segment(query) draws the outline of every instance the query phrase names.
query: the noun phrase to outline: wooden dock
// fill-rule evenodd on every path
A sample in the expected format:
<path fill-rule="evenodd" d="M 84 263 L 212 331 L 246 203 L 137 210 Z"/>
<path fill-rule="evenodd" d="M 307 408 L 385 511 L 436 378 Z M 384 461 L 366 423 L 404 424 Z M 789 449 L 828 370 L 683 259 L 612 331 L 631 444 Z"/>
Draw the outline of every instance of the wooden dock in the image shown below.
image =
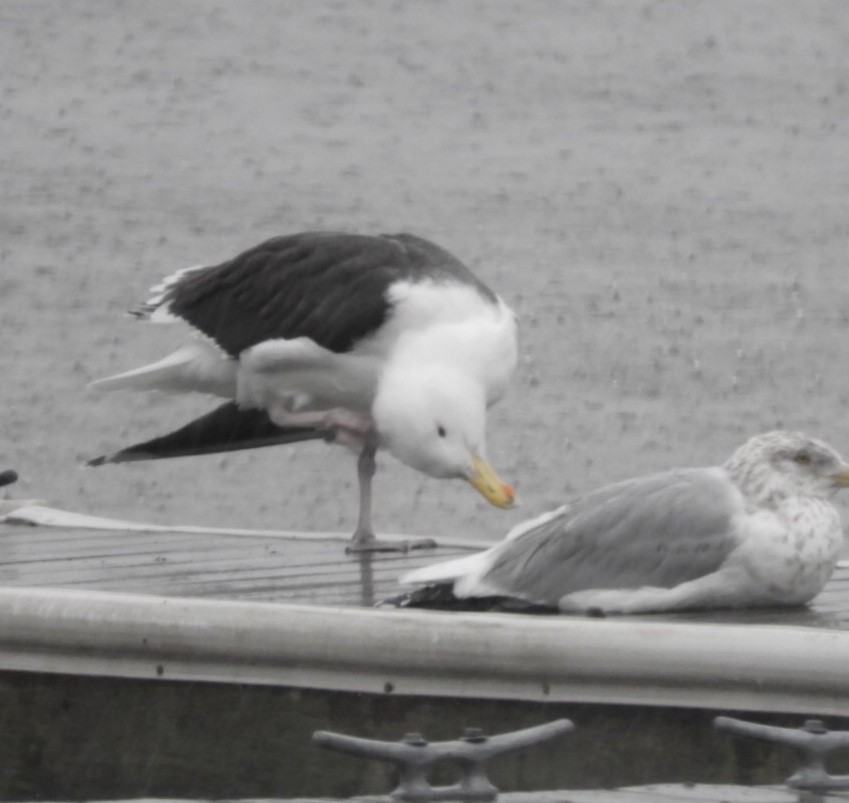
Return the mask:
<path fill-rule="evenodd" d="M 13 510 L 0 517 L 0 586 L 15 587 L 91 590 L 128 594 L 351 607 L 369 607 L 404 590 L 396 580 L 409 569 L 491 546 L 489 542 L 469 538 L 440 539 L 436 548 L 360 556 L 345 554 L 346 535 L 162 525 L 124 521 L 56 510 L 35 505 Z M 677 614 L 660 616 L 632 617 L 628 621 L 754 623 L 849 629 L 849 561 L 842 561 L 824 591 L 807 608 Z M 410 541 L 412 536 L 384 535 L 387 540 Z"/>
<path fill-rule="evenodd" d="M 456 541 L 433 550 L 378 554 L 361 558 L 345 555 L 346 536 L 266 531 L 247 531 L 186 527 L 169 528 L 104 519 L 35 507 L 25 508 L 0 528 L 0 586 L 89 590 L 174 597 L 367 607 L 398 589 L 397 577 L 407 569 L 483 545 L 472 541 Z"/>
<path fill-rule="evenodd" d="M 826 589 L 808 608 L 607 618 L 448 613 L 373 608 L 375 602 L 399 592 L 398 577 L 410 568 L 486 545 L 457 539 L 428 550 L 358 556 L 344 554 L 345 536 L 155 526 L 115 521 L 29 506 L 9 516 L 0 534 L 0 668 L 108 675 L 267 684 L 377 693 L 390 689 L 402 694 L 524 700 L 682 706 L 849 716 L 849 565 L 841 564 Z"/>
<path fill-rule="evenodd" d="M 399 591 L 397 577 L 413 567 L 486 546 L 473 541 L 451 540 L 433 550 L 346 556 L 344 536 L 160 526 L 107 520 L 31 506 L 13 513 L 0 527 L 0 711 L 22 757 L 0 785 L 0 800 L 139 797 L 345 797 L 391 789 L 386 771 L 346 758 L 316 754 L 309 735 L 318 728 L 393 740 L 414 729 L 433 739 L 454 738 L 469 724 L 496 733 L 566 716 L 578 726 L 565 745 L 535 749 L 531 756 L 501 761 L 493 776 L 502 789 L 576 789 L 670 782 L 711 784 L 779 782 L 793 770 L 793 760 L 778 749 L 744 748 L 711 730 L 715 713 L 759 715 L 767 721 L 796 726 L 809 716 L 825 717 L 832 728 L 849 728 L 849 565 L 841 564 L 823 594 L 803 609 L 605 618 L 455 613 L 374 608 L 374 602 Z M 33 751 L 54 763 L 48 776 L 27 764 Z M 131 740 L 136 757 L 115 749 Z M 581 800 L 614 801 L 589 791 Z M 658 800 L 629 793 L 615 800 Z"/>

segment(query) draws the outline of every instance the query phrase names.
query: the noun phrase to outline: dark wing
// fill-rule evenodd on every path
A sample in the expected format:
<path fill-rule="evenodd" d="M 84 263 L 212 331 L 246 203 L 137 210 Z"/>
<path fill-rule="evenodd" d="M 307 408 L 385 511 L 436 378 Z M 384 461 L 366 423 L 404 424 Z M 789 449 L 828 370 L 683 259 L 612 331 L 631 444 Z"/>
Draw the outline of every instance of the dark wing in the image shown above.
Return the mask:
<path fill-rule="evenodd" d="M 452 583 L 429 585 L 380 600 L 376 607 L 420 608 L 459 612 L 496 612 L 534 614 L 553 614 L 558 612 L 558 607 L 549 605 L 539 605 L 513 597 L 497 596 L 489 596 L 458 598 L 453 592 Z"/>
<path fill-rule="evenodd" d="M 472 284 L 489 297 L 495 298 L 452 254 L 427 241 L 407 234 L 372 236 L 326 232 L 309 232 L 273 238 L 221 264 L 180 274 L 172 283 L 166 282 L 164 292 L 155 302 L 210 337 L 229 355 L 236 356 L 247 348 L 269 339 L 307 337 L 334 353 L 350 351 L 358 340 L 377 330 L 391 312 L 386 290 L 395 282 L 431 277 L 438 281 L 459 281 Z M 152 312 L 151 304 L 141 308 L 141 314 Z"/>
<path fill-rule="evenodd" d="M 612 485 L 577 499 L 560 513 L 505 543 L 490 570 L 481 578 L 485 587 L 540 603 L 554 604 L 566 594 L 586 589 L 656 587 L 669 588 L 715 571 L 737 544 L 730 525 L 732 516 L 743 508 L 740 495 L 717 469 L 693 469 L 669 472 Z"/>
<path fill-rule="evenodd" d="M 112 463 L 208 454 L 319 439 L 332 440 L 334 436 L 333 430 L 308 427 L 279 427 L 271 421 L 263 409 L 240 409 L 235 402 L 228 402 L 172 433 L 128 447 L 110 455 L 105 455 L 88 461 L 87 465 L 94 466 Z"/>

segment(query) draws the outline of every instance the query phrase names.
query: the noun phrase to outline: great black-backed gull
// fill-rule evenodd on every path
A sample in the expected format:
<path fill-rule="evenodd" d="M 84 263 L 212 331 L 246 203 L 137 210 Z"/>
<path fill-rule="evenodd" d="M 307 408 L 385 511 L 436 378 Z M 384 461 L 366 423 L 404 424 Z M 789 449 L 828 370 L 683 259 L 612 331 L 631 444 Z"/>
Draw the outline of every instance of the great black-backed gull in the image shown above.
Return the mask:
<path fill-rule="evenodd" d="M 221 264 L 187 268 L 165 279 L 134 315 L 153 321 L 184 321 L 201 336 L 157 363 L 92 383 L 99 388 L 207 393 L 230 400 L 178 431 L 90 461 L 90 465 L 223 451 L 322 438 L 357 450 L 360 493 L 359 519 L 351 546 L 357 550 L 390 547 L 374 537 L 371 520 L 371 486 L 377 448 L 384 448 L 402 462 L 432 477 L 466 479 L 493 505 L 507 509 L 514 503 L 514 489 L 500 480 L 485 458 L 485 410 L 503 395 L 517 360 L 515 317 L 505 303 L 451 254 L 429 241 L 407 234 L 372 236 L 330 232 L 308 232 L 270 239 Z"/>
<path fill-rule="evenodd" d="M 838 511 L 829 500 L 837 489 L 849 486 L 849 466 L 829 445 L 797 433 L 776 431 L 751 438 L 721 467 L 680 469 L 617 483 L 586 494 L 557 509 L 514 528 L 503 542 L 484 552 L 415 570 L 401 579 L 403 583 L 424 585 L 401 604 L 446 607 L 462 600 L 479 607 L 487 599 L 497 606 L 537 606 L 569 612 L 645 613 L 680 609 L 801 605 L 814 598 L 830 577 L 845 539 Z"/>

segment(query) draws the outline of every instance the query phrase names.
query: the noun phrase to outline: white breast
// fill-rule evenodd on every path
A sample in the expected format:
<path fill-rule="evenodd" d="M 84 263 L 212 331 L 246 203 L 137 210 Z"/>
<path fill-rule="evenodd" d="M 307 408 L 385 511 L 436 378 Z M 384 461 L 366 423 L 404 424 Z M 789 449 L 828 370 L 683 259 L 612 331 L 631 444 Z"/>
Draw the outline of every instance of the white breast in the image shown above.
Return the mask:
<path fill-rule="evenodd" d="M 485 390 L 487 403 L 492 404 L 504 395 L 517 361 L 516 323 L 514 313 L 499 299 L 496 304 L 483 297 L 474 287 L 426 282 L 396 284 L 390 292 L 394 312 L 380 331 L 357 346 L 355 353 L 380 352 L 386 354 L 389 362 L 396 360 L 416 364 L 439 363 L 450 365 L 475 378 Z"/>
<path fill-rule="evenodd" d="M 801 604 L 808 601 L 820 591 L 830 577 L 843 544 L 843 534 L 838 512 L 830 502 L 824 499 L 805 497 L 793 497 L 782 502 L 775 511 L 762 511 L 746 517 L 747 521 L 741 524 L 746 533 L 745 539 L 728 560 L 728 564 L 735 564 L 743 568 L 751 579 L 751 592 L 755 601 L 759 600 L 765 604 L 775 601 Z"/>

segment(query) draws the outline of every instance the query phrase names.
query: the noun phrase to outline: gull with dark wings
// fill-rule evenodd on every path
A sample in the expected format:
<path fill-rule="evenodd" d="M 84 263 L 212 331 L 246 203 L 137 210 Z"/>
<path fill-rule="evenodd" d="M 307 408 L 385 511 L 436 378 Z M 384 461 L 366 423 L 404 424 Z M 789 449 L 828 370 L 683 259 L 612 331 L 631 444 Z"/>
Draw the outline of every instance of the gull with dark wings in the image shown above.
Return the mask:
<path fill-rule="evenodd" d="M 501 543 L 484 552 L 411 571 L 401 581 L 422 586 L 399 604 L 428 607 L 452 607 L 452 603 L 492 601 L 571 612 L 645 613 L 676 610 L 801 605 L 815 597 L 829 579 L 845 540 L 838 511 L 830 500 L 836 490 L 849 486 L 849 466 L 829 445 L 801 434 L 777 431 L 750 438 L 722 466 L 674 470 L 621 482 L 584 494 L 559 508 L 514 528 Z"/>
<path fill-rule="evenodd" d="M 270 239 L 220 264 L 183 269 L 164 280 L 134 315 L 155 322 L 184 322 L 197 334 L 189 343 L 158 362 L 92 383 L 99 388 L 205 393 L 228 400 L 211 412 L 174 432 L 90 461 L 90 465 L 211 453 L 323 438 L 358 452 L 359 516 L 351 546 L 355 551 L 394 547 L 375 538 L 371 520 L 371 487 L 377 449 L 382 448 L 407 465 L 432 477 L 465 479 L 492 504 L 505 509 L 514 503 L 514 490 L 501 480 L 485 458 L 485 411 L 504 394 L 517 359 L 515 318 L 503 301 L 450 253 L 426 240 L 407 234 L 373 236 L 328 232 L 309 232 Z"/>

